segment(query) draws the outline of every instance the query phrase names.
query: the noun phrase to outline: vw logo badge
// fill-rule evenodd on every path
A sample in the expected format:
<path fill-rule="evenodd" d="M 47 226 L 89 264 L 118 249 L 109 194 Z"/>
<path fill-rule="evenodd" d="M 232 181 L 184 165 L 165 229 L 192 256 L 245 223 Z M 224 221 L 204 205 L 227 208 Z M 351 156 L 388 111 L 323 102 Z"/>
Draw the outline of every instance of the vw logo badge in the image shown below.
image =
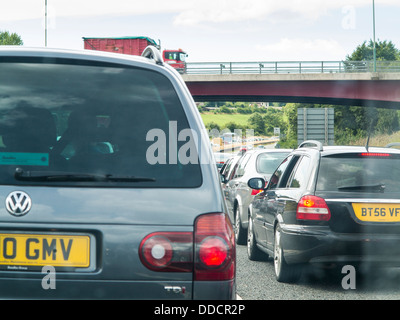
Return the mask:
<path fill-rule="evenodd" d="M 31 198 L 25 192 L 19 191 L 14 191 L 8 195 L 5 201 L 6 208 L 8 212 L 12 215 L 17 216 L 22 216 L 26 214 L 30 211 L 32 205 Z"/>

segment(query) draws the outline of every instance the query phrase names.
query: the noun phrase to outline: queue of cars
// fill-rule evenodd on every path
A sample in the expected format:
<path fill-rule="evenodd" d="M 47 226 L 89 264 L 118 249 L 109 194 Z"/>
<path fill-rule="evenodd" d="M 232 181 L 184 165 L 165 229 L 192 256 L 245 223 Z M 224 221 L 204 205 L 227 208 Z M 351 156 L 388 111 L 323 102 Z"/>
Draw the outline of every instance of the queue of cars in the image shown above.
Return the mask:
<path fill-rule="evenodd" d="M 2 177 L 0 189 L 4 204 L 0 209 L 0 298 L 160 299 L 235 299 L 236 244 L 247 244 L 248 259 L 257 259 L 266 254 L 272 256 L 277 280 L 283 282 L 298 281 L 305 264 L 400 264 L 400 151 L 392 148 L 353 147 L 327 147 L 316 141 L 305 141 L 296 150 L 274 149 L 251 150 L 224 160 L 219 175 L 213 162 L 192 161 L 180 150 L 189 148 L 181 138 L 173 142 L 174 132 L 205 132 L 192 97 L 177 72 L 163 64 L 158 51 L 146 48 L 143 58 L 95 52 L 89 53 L 15 47 L 0 49 L 0 173 Z M 43 267 L 57 275 L 57 291 L 43 286 Z M 208 136 L 200 135 L 201 144 L 209 147 Z M 169 141 L 169 151 L 162 142 Z"/>

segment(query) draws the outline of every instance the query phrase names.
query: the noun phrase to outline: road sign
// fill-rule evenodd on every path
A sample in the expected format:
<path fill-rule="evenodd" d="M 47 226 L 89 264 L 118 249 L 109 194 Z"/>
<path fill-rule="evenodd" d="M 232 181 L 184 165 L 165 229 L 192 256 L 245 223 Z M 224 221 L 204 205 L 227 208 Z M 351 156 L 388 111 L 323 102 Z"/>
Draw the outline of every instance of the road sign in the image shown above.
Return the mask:
<path fill-rule="evenodd" d="M 298 108 L 298 117 L 297 121 L 298 125 L 297 131 L 298 139 L 298 144 L 306 140 L 315 140 L 319 141 L 325 145 L 334 145 L 334 108 Z"/>

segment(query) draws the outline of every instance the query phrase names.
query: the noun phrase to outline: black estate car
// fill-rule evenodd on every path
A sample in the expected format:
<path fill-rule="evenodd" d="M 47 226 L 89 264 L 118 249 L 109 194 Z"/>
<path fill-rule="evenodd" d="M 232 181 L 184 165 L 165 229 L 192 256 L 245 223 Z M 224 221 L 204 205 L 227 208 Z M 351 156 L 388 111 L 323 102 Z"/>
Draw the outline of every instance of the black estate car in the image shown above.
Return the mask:
<path fill-rule="evenodd" d="M 372 266 L 374 263 L 396 265 L 400 262 L 400 150 L 387 147 L 383 148 L 336 146 L 325 146 L 315 141 L 305 141 L 283 161 L 273 175 L 264 191 L 256 195 L 250 207 L 251 214 L 248 231 L 248 255 L 251 260 L 257 259 L 261 253 L 266 253 L 273 257 L 277 280 L 281 282 L 292 282 L 298 280 L 302 273 L 303 266 L 310 263 L 343 265 L 348 264 L 358 267 Z M 251 178 L 248 183 L 251 188 L 258 189 L 263 187 L 265 182 L 260 178 Z"/>

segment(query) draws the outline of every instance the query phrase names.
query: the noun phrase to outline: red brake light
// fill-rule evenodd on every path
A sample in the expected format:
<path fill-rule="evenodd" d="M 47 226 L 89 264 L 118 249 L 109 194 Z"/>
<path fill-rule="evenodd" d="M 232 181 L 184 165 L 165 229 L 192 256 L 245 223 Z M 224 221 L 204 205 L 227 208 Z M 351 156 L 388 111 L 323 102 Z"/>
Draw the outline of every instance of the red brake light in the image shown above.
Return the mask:
<path fill-rule="evenodd" d="M 210 267 L 218 267 L 222 265 L 225 261 L 228 255 L 228 248 L 226 243 L 223 239 L 215 237 L 216 238 L 208 237 L 200 244 L 199 253 L 199 259 L 205 266 Z"/>
<path fill-rule="evenodd" d="M 388 153 L 376 153 L 368 152 L 366 153 L 361 153 L 361 156 L 365 156 L 380 157 L 388 157 L 391 155 Z"/>
<path fill-rule="evenodd" d="M 233 229 L 228 217 L 222 213 L 201 215 L 195 222 L 195 250 L 196 254 L 195 263 L 195 280 L 226 280 L 233 279 L 235 272 L 235 246 Z"/>
<path fill-rule="evenodd" d="M 234 278 L 235 274 L 235 258 L 236 253 L 235 249 L 234 232 L 230 221 L 227 215 L 223 213 L 213 213 L 201 215 L 195 220 L 194 233 L 190 232 L 157 232 L 147 235 L 141 242 L 139 248 L 139 256 L 142 263 L 150 270 L 162 272 L 194 272 L 194 279 L 199 281 L 210 280 L 230 280 Z"/>
<path fill-rule="evenodd" d="M 302 197 L 299 202 L 297 207 L 296 218 L 300 220 L 315 220 L 326 221 L 330 220 L 331 214 L 329 209 L 324 199 L 316 196 L 308 195 Z"/>
<path fill-rule="evenodd" d="M 256 195 L 261 192 L 264 190 L 262 189 L 258 189 L 260 190 L 256 189 L 252 189 L 251 194 L 252 195 Z"/>

